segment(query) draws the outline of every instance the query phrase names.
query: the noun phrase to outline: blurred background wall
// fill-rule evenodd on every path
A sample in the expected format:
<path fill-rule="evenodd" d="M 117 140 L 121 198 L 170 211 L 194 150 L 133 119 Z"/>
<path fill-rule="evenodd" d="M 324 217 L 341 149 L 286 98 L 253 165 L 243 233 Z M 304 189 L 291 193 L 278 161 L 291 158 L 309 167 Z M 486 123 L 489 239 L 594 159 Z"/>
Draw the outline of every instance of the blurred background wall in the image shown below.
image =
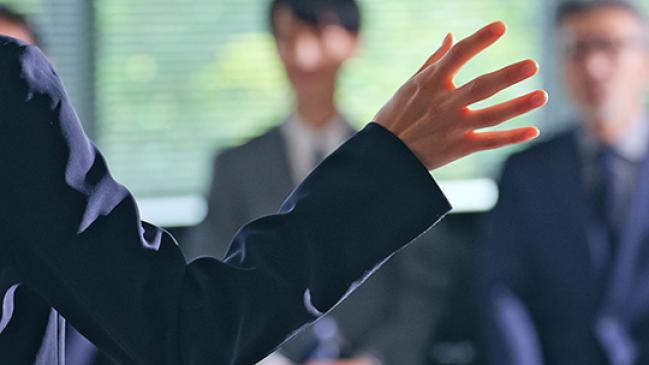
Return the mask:
<path fill-rule="evenodd" d="M 143 203 L 144 217 L 161 225 L 184 226 L 198 223 L 204 214 L 201 196 L 207 188 L 211 157 L 222 148 L 240 143 L 281 120 L 290 109 L 288 91 L 267 25 L 265 0 L 185 1 L 159 0 L 1 0 L 32 17 L 42 35 L 44 46 L 65 82 L 85 127 L 106 154 L 114 175 L 132 190 Z M 554 84 L 553 46 L 550 39 L 552 11 L 557 0 L 516 0 L 505 3 L 497 0 L 422 1 L 418 0 L 385 1 L 361 1 L 364 18 L 361 53 L 344 71 L 339 99 L 349 119 L 359 127 L 368 122 L 391 94 L 435 48 L 448 30 L 460 38 L 493 19 L 502 19 L 509 24 L 509 33 L 505 39 L 469 65 L 458 78 L 459 83 L 518 59 L 533 57 L 541 61 L 543 74 L 498 96 L 494 100 L 503 100 L 528 89 L 543 86 L 549 88 L 554 99 L 558 100 Z M 495 191 L 487 179 L 497 176 L 499 164 L 511 149 L 471 157 L 434 173 L 444 181 L 455 206 L 462 211 L 481 211 L 493 204 Z M 555 101 L 551 108 L 519 119 L 514 124 L 537 124 L 548 134 L 562 127 L 555 123 L 563 109 Z"/>

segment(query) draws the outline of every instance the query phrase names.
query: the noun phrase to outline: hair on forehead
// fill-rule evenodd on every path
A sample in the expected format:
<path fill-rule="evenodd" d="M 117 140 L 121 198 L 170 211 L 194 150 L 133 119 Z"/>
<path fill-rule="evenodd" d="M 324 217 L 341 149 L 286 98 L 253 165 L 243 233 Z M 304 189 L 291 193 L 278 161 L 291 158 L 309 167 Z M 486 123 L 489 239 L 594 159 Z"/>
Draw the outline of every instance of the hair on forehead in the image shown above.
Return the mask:
<path fill-rule="evenodd" d="M 563 24 L 568 18 L 596 10 L 607 8 L 624 10 L 635 17 L 646 26 L 647 24 L 647 19 L 645 14 L 635 1 L 629 0 L 569 0 L 561 3 L 557 8 L 555 18 L 556 25 L 559 26 Z"/>
<path fill-rule="evenodd" d="M 354 0 L 272 0 L 269 9 L 269 22 L 271 30 L 274 32 L 276 27 L 276 18 L 277 12 L 281 9 L 287 9 L 299 20 L 311 26 L 318 28 L 328 25 L 338 25 L 353 33 L 358 33 L 361 25 L 361 16 L 358 3 Z"/>

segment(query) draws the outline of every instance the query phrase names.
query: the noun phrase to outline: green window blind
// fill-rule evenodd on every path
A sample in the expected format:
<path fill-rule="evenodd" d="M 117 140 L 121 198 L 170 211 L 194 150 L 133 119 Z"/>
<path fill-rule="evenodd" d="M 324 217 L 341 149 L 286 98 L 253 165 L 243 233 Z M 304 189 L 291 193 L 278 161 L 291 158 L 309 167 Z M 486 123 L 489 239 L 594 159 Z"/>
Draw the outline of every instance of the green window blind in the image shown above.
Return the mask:
<path fill-rule="evenodd" d="M 116 176 L 139 196 L 172 196 L 203 193 L 209 181 L 212 155 L 221 148 L 242 142 L 281 120 L 289 112 L 290 96 L 270 35 L 266 31 L 266 1 L 250 0 L 208 1 L 134 0 L 96 0 L 97 123 L 96 130 L 100 143 Z M 361 1 L 364 17 L 362 52 L 344 70 L 338 96 L 343 111 L 360 127 L 367 122 L 396 89 L 438 46 L 447 30 L 461 37 L 494 19 L 502 19 L 508 22 L 511 31 L 505 40 L 470 64 L 458 79 L 460 83 L 524 57 L 539 57 L 541 53 L 541 13 L 535 1 L 519 0 L 508 2 L 506 7 L 500 0 L 467 0 L 423 2 L 419 0 Z M 482 176 L 495 166 L 501 158 L 501 154 L 487 154 L 463 161 L 438 172 L 441 178 L 462 178 Z M 541 77 L 496 98 L 502 100 L 541 84 Z M 538 122 L 540 115 L 533 115 L 516 123 Z"/>

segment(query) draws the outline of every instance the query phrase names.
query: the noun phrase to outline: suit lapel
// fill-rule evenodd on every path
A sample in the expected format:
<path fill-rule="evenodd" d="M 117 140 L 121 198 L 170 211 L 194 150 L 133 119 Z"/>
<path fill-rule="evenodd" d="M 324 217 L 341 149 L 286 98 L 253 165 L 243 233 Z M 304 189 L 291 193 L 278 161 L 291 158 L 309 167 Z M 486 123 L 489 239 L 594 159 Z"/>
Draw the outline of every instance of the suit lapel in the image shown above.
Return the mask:
<path fill-rule="evenodd" d="M 267 157 L 272 163 L 273 168 L 268 170 L 268 175 L 263 178 L 269 183 L 272 183 L 277 194 L 284 196 L 288 194 L 295 186 L 289 160 L 288 159 L 287 142 L 281 132 L 279 126 L 269 131 L 270 142 L 271 148 L 266 151 L 271 155 Z"/>
<path fill-rule="evenodd" d="M 555 175 L 550 177 L 550 181 L 563 182 L 550 185 L 554 195 L 561 204 L 561 214 L 565 216 L 560 221 L 561 227 L 557 232 L 566 232 L 577 231 L 584 235 L 576 236 L 572 242 L 579 257 L 573 257 L 576 261 L 571 264 L 581 263 L 586 266 L 586 270 L 597 278 L 607 264 L 609 256 L 608 242 L 606 236 L 606 232 L 601 225 L 594 221 L 593 207 L 589 202 L 588 190 L 584 177 L 584 166 L 578 144 L 576 130 L 564 136 L 555 156 L 550 159 L 555 167 L 551 170 Z M 575 224 L 579 225 L 579 229 L 575 230 L 571 226 Z M 587 253 L 586 261 L 582 261 L 583 253 Z"/>

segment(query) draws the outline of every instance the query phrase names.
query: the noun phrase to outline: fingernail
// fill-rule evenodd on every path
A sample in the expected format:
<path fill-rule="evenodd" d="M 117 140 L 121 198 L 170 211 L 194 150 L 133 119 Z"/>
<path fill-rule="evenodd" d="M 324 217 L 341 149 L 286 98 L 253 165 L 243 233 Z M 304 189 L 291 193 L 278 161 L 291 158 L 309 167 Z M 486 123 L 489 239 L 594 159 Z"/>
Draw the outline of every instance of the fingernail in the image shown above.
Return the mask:
<path fill-rule="evenodd" d="M 494 23 L 493 22 L 490 28 L 490 29 L 493 34 L 498 36 L 503 35 L 506 31 L 506 27 L 505 23 L 501 21 L 498 21 Z"/>
<path fill-rule="evenodd" d="M 538 128 L 532 128 L 529 134 L 530 138 L 530 139 L 534 139 L 540 136 L 540 132 Z"/>

